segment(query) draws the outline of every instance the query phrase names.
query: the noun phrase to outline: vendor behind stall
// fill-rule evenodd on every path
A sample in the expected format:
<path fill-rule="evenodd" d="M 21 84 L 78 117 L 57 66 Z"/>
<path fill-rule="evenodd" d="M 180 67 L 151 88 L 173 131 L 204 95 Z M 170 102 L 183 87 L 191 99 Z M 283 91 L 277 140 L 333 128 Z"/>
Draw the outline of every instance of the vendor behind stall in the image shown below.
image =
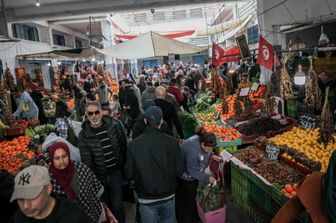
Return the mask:
<path fill-rule="evenodd" d="M 15 95 L 18 99 L 19 96 L 18 106 L 17 110 L 13 113 L 13 116 L 20 119 L 29 119 L 38 120 L 38 116 L 39 112 L 37 105 L 34 102 L 30 95 L 26 90 L 22 91 L 21 89 L 17 88 L 15 88 Z"/>

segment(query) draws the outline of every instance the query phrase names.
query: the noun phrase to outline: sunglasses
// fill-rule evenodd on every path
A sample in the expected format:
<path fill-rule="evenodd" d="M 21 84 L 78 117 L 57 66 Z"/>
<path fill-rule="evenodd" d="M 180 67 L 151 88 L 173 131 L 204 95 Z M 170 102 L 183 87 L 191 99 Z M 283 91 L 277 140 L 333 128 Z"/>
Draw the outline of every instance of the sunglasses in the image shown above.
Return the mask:
<path fill-rule="evenodd" d="M 100 110 L 97 110 L 93 112 L 87 112 L 88 116 L 93 116 L 94 114 L 97 115 L 100 113 Z"/>

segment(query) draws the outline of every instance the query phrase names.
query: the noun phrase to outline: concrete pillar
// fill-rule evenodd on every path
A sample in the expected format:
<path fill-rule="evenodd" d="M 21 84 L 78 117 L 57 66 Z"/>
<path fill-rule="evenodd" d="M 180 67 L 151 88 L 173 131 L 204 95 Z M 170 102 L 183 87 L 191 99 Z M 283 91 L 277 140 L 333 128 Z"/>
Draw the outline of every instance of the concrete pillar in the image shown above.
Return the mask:
<path fill-rule="evenodd" d="M 50 46 L 53 46 L 54 44 L 53 39 L 52 24 L 49 23 L 48 26 L 49 42 L 48 40 Z"/>
<path fill-rule="evenodd" d="M 102 35 L 106 38 L 103 38 L 103 47 L 105 48 L 113 45 L 114 41 L 113 35 L 114 37 L 114 35 L 111 22 L 108 20 L 103 20 L 102 22 L 101 20 L 101 25 Z M 112 75 L 112 78 L 118 79 L 117 72 L 117 63 L 116 59 L 109 56 L 104 56 L 104 58 L 107 70 L 111 71 Z"/>
<path fill-rule="evenodd" d="M 6 36 L 10 36 L 8 34 L 8 30 L 6 14 L 5 5 L 4 0 L 1 0 L 0 3 L 1 4 L 0 11 L 0 35 Z"/>

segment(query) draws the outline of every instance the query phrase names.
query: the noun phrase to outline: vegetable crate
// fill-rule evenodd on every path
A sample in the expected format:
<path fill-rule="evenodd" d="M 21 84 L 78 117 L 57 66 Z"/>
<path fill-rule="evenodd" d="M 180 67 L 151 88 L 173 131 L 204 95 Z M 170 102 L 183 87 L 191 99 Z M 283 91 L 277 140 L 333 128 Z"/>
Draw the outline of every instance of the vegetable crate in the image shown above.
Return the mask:
<path fill-rule="evenodd" d="M 241 207 L 247 212 L 248 210 L 248 180 L 245 175 L 241 172 L 239 167 L 232 163 L 231 164 L 231 184 L 232 196 Z"/>

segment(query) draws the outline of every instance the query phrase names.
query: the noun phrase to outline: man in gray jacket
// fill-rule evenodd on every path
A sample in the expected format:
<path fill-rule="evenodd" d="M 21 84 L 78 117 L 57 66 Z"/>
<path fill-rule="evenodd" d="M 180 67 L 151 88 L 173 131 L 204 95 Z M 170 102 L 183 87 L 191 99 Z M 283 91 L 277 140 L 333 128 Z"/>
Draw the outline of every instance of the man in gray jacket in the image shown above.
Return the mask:
<path fill-rule="evenodd" d="M 112 90 L 108 87 L 106 85 L 105 81 L 101 81 L 100 87 L 98 88 L 94 91 L 94 95 L 97 95 L 98 93 L 99 101 L 101 104 L 101 106 L 109 106 L 109 101 L 111 98 L 113 94 Z"/>

